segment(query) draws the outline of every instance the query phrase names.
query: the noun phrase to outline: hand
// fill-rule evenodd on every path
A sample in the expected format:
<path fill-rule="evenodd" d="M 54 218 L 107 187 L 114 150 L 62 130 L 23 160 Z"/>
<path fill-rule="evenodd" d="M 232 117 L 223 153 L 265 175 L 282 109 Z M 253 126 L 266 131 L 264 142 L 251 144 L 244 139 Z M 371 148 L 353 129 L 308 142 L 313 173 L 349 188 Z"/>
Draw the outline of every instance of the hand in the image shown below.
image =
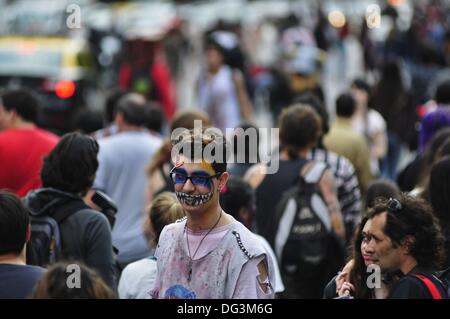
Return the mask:
<path fill-rule="evenodd" d="M 354 287 L 351 283 L 347 282 L 344 282 L 341 287 L 337 294 L 338 294 L 339 297 L 342 297 L 351 295 L 352 291 L 353 293 L 355 289 Z"/>
<path fill-rule="evenodd" d="M 354 265 L 354 261 L 352 258 L 351 260 L 347 262 L 347 263 L 342 270 L 338 275 L 335 280 L 336 284 L 336 293 L 338 293 L 342 286 L 344 282 L 349 282 L 349 275 Z"/>

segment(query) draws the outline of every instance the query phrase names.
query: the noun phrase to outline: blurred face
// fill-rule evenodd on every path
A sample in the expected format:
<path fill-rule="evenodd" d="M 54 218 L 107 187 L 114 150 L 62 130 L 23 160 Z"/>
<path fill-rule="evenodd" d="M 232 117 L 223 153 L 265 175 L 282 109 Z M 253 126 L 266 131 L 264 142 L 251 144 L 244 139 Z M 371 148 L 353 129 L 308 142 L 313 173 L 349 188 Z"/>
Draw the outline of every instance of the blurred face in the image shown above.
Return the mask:
<path fill-rule="evenodd" d="M 365 245 L 364 249 L 367 254 L 367 262 L 377 261 L 378 264 L 383 272 L 397 270 L 400 268 L 401 262 L 402 251 L 400 246 L 394 247 L 391 240 L 384 232 L 384 227 L 386 223 L 387 213 L 384 212 L 369 220 L 364 228 L 366 237 L 365 240 Z"/>
<path fill-rule="evenodd" d="M 351 93 L 352 95 L 355 100 L 357 107 L 361 108 L 366 107 L 367 107 L 368 99 L 368 95 L 366 91 L 364 90 L 359 89 L 354 86 L 351 89 Z"/>
<path fill-rule="evenodd" d="M 218 205 L 219 199 L 219 191 L 225 184 L 228 177 L 228 173 L 217 174 L 209 163 L 204 162 L 200 163 L 192 163 L 181 156 L 178 160 L 175 167 L 172 171 L 171 174 L 172 181 L 174 182 L 176 195 L 182 206 L 186 212 L 191 214 L 200 213 Z"/>
<path fill-rule="evenodd" d="M 211 46 L 207 48 L 206 53 L 206 57 L 208 70 L 213 71 L 215 71 L 219 69 L 223 62 L 223 58 L 221 53 L 215 47 Z"/>
<path fill-rule="evenodd" d="M 2 130 L 6 129 L 10 127 L 13 120 L 14 114 L 16 112 L 12 111 L 9 111 L 4 108 L 3 105 L 0 104 L 0 130 Z"/>

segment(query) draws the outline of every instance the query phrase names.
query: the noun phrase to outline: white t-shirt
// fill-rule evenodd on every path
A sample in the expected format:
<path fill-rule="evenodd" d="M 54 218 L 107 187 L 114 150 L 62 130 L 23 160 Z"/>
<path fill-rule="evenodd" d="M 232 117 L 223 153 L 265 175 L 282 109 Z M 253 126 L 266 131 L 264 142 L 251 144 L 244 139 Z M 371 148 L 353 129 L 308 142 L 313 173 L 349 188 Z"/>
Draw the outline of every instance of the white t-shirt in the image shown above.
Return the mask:
<path fill-rule="evenodd" d="M 123 271 L 119 282 L 118 289 L 119 299 L 151 299 L 150 292 L 154 285 L 157 274 L 157 265 L 156 258 L 152 257 L 145 258 L 127 265 Z"/>

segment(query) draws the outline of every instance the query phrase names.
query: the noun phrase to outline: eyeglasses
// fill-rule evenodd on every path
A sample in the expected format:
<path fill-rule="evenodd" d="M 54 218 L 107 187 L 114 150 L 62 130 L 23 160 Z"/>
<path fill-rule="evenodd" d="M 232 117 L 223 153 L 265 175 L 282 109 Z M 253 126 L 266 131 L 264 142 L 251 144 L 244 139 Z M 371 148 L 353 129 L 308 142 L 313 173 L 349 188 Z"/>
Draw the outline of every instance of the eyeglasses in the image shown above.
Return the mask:
<path fill-rule="evenodd" d="M 387 206 L 388 210 L 392 213 L 395 213 L 401 210 L 402 208 L 402 206 L 399 200 L 394 198 L 390 198 L 388 201 Z"/>
<path fill-rule="evenodd" d="M 185 184 L 188 179 L 189 179 L 194 186 L 210 187 L 210 182 L 212 178 L 220 177 L 219 176 L 223 174 L 221 173 L 220 173 L 214 175 L 208 175 L 205 171 L 205 175 L 203 175 L 195 174 L 190 176 L 185 173 L 187 172 L 182 172 L 185 170 L 177 170 L 176 171 L 177 167 L 175 167 L 170 171 L 170 175 L 172 180 L 174 184 Z"/>

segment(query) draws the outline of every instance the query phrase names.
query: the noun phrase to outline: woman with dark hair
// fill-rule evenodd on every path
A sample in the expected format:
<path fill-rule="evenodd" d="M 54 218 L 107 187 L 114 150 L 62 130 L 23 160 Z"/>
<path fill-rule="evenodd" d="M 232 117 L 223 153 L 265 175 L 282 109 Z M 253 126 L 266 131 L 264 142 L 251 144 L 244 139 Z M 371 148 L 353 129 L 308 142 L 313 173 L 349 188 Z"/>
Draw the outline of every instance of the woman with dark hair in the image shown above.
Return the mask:
<path fill-rule="evenodd" d="M 346 265 L 340 273 L 334 278 L 330 282 L 325 289 L 324 294 L 324 298 L 332 298 L 345 296 L 350 293 L 355 298 L 361 299 L 384 298 L 387 296 L 389 287 L 387 278 L 382 283 L 382 287 L 373 289 L 369 289 L 366 283 L 368 277 L 371 273 L 367 271 L 367 267 L 371 264 L 376 263 L 376 256 L 372 255 L 366 251 L 366 244 L 364 241 L 364 231 L 368 219 L 366 215 L 362 220 L 353 237 L 352 246 L 352 253 Z M 365 208 L 369 209 L 381 198 L 387 199 L 392 198 L 398 198 L 400 195 L 400 191 L 394 183 L 386 179 L 379 179 L 370 183 L 366 194 L 365 203 Z"/>
<path fill-rule="evenodd" d="M 63 136 L 51 153 L 44 159 L 44 163 L 41 173 L 43 188 L 29 193 L 25 199 L 25 204 L 29 207 L 32 216 L 53 216 L 72 210 L 74 211 L 59 222 L 62 246 L 62 259 L 72 259 L 82 261 L 88 266 L 98 271 L 107 284 L 114 289 L 116 285 L 115 278 L 115 265 L 110 226 L 107 218 L 101 213 L 88 207 L 82 199 L 93 184 L 98 166 L 97 156 L 99 149 L 98 143 L 91 137 L 77 133 L 70 133 Z"/>
<path fill-rule="evenodd" d="M 109 288 L 98 274 L 92 269 L 80 263 L 60 262 L 51 266 L 36 286 L 31 297 L 33 299 L 116 299 L 115 293 Z M 69 283 L 73 284 L 73 287 L 68 284 Z M 79 277 L 75 277 L 77 274 Z"/>
<path fill-rule="evenodd" d="M 429 199 L 435 216 L 439 219 L 445 240 L 446 259 L 444 264 L 445 268 L 450 266 L 450 196 L 449 198 L 450 190 L 450 157 L 446 156 L 434 164 L 431 170 L 429 185 Z"/>

